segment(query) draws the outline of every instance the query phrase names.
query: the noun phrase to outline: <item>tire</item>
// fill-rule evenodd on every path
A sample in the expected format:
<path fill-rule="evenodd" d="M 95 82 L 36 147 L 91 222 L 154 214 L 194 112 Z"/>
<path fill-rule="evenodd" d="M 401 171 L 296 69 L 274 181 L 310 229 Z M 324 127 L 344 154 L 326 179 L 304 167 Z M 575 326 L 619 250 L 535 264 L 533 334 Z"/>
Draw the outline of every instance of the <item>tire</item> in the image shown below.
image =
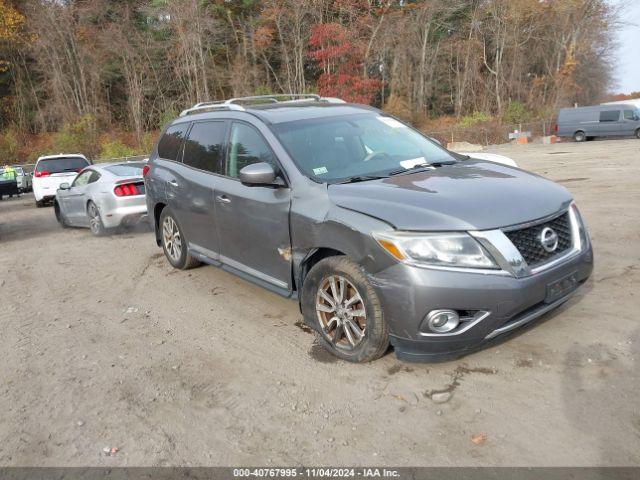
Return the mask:
<path fill-rule="evenodd" d="M 42 200 L 36 200 L 36 202 L 35 203 L 37 208 L 43 208 L 44 206 L 44 201 Z"/>
<path fill-rule="evenodd" d="M 65 217 L 63 212 L 60 209 L 59 205 L 57 201 L 55 201 L 54 204 L 54 209 L 56 218 L 62 228 L 69 228 L 69 225 Z"/>
<path fill-rule="evenodd" d="M 635 137 L 639 139 L 640 139 L 640 128 L 636 130 L 635 133 Z"/>
<path fill-rule="evenodd" d="M 89 223 L 91 232 L 93 235 L 98 237 L 106 235 L 108 232 L 103 223 L 100 214 L 98 207 L 90 200 L 87 205 L 87 214 L 89 218 Z"/>
<path fill-rule="evenodd" d="M 576 131 L 573 136 L 575 142 L 584 142 L 587 138 L 584 131 Z"/>
<path fill-rule="evenodd" d="M 321 345 L 334 355 L 348 361 L 358 363 L 370 362 L 379 358 L 387 351 L 389 344 L 388 326 L 385 321 L 379 297 L 365 275 L 361 267 L 345 256 L 332 256 L 319 261 L 309 272 L 303 284 L 301 303 L 305 322 L 316 330 L 318 339 Z M 337 310 L 329 303 L 327 296 L 340 306 Z M 365 315 L 352 315 L 360 311 Z M 335 284 L 337 291 L 332 293 Z M 359 329 L 361 336 L 357 334 Z M 319 309 L 320 305 L 325 308 Z"/>
<path fill-rule="evenodd" d="M 175 268 L 183 270 L 194 268 L 202 264 L 188 252 L 188 242 L 174 214 L 169 207 L 165 207 L 161 213 L 159 223 L 161 243 L 165 255 L 170 264 Z"/>

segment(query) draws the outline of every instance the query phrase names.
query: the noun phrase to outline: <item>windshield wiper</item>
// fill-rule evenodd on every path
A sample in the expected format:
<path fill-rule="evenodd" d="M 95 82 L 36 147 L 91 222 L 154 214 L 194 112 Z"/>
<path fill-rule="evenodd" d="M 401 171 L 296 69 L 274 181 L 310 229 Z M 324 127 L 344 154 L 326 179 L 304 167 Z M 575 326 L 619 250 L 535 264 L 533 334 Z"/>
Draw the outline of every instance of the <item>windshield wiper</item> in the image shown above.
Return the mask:
<path fill-rule="evenodd" d="M 444 161 L 438 161 L 430 163 L 423 163 L 415 165 L 411 167 L 396 170 L 389 173 L 390 176 L 403 174 L 408 173 L 414 173 L 417 171 L 425 171 L 431 169 L 428 167 L 439 167 L 445 165 L 452 165 L 457 162 L 453 160 L 446 160 Z"/>
<path fill-rule="evenodd" d="M 388 175 L 361 175 L 359 176 L 354 176 L 347 179 L 343 181 L 337 182 L 335 182 L 341 184 L 350 183 L 354 183 L 366 181 L 373 180 L 388 178 Z"/>

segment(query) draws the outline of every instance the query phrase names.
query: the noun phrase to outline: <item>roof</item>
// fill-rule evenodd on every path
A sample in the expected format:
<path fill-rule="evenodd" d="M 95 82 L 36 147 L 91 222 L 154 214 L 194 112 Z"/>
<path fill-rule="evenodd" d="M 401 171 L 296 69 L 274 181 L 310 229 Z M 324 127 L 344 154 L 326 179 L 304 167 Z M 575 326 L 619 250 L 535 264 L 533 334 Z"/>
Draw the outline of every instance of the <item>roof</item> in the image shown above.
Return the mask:
<path fill-rule="evenodd" d="M 632 106 L 636 108 L 640 108 L 640 99 L 630 99 L 626 100 L 619 101 L 605 102 L 600 105 L 619 105 Z"/>
<path fill-rule="evenodd" d="M 279 103 L 252 105 L 244 105 L 242 110 L 223 110 L 219 109 L 194 113 L 176 118 L 171 124 L 214 118 L 242 118 L 237 115 L 250 114 L 268 124 L 276 124 L 294 121 L 326 117 L 379 112 L 379 110 L 366 105 L 341 103 L 341 104 L 313 102 L 283 103 Z"/>
<path fill-rule="evenodd" d="M 142 165 L 146 164 L 146 160 L 135 160 L 133 161 L 107 162 L 105 162 L 92 164 L 86 167 L 87 169 L 102 170 L 108 167 L 124 165 L 140 164 Z"/>
<path fill-rule="evenodd" d="M 73 154 L 69 154 L 61 153 L 60 154 L 41 156 L 38 159 L 38 161 L 46 159 L 65 158 L 73 157 L 77 157 L 82 158 L 86 160 L 86 158 L 84 155 L 77 153 Z"/>
<path fill-rule="evenodd" d="M 570 112 L 573 111 L 577 112 L 594 111 L 600 111 L 616 109 L 622 109 L 627 108 L 632 110 L 636 108 L 632 103 L 624 102 L 625 103 L 606 104 L 587 106 L 561 108 L 560 111 Z"/>
<path fill-rule="evenodd" d="M 319 103 L 315 102 L 313 103 L 285 104 L 267 104 L 245 107 L 247 111 L 268 123 L 276 124 L 293 121 L 334 116 L 350 115 L 360 113 L 377 112 L 378 110 L 370 106 L 355 104 L 341 104 Z"/>

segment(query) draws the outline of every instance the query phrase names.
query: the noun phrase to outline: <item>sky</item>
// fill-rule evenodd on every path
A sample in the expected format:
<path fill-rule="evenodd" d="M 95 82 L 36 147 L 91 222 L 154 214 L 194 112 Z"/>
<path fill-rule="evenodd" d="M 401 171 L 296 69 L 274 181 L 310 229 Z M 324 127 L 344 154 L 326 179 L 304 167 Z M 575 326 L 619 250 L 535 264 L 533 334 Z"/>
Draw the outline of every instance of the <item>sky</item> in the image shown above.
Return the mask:
<path fill-rule="evenodd" d="M 615 93 L 630 93 L 634 91 L 640 91 L 640 0 L 608 0 L 613 4 L 625 4 L 622 16 L 624 24 L 617 32 L 617 39 L 619 43 L 614 62 L 614 81 L 611 90 Z"/>

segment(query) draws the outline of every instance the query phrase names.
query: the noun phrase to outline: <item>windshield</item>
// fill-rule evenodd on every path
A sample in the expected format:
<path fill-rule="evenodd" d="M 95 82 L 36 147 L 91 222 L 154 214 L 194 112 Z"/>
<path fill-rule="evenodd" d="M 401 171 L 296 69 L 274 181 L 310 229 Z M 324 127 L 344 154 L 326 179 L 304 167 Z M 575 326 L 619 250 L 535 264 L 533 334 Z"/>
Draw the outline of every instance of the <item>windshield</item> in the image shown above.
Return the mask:
<path fill-rule="evenodd" d="M 384 176 L 428 163 L 451 162 L 455 160 L 446 150 L 411 128 L 391 117 L 370 113 L 365 114 L 330 117 L 277 124 L 272 127 L 274 132 L 302 172 L 315 181 L 333 183 L 348 180 L 355 177 Z"/>
<path fill-rule="evenodd" d="M 36 172 L 48 172 L 51 174 L 67 172 L 76 172 L 81 170 L 85 167 L 89 165 L 88 161 L 86 159 L 79 157 L 57 157 L 59 158 L 43 159 L 39 161 L 36 168 Z"/>
<path fill-rule="evenodd" d="M 125 164 L 121 164 L 104 167 L 104 169 L 117 176 L 127 177 L 130 176 L 141 176 L 143 168 L 145 164 L 143 163 L 129 163 Z"/>

